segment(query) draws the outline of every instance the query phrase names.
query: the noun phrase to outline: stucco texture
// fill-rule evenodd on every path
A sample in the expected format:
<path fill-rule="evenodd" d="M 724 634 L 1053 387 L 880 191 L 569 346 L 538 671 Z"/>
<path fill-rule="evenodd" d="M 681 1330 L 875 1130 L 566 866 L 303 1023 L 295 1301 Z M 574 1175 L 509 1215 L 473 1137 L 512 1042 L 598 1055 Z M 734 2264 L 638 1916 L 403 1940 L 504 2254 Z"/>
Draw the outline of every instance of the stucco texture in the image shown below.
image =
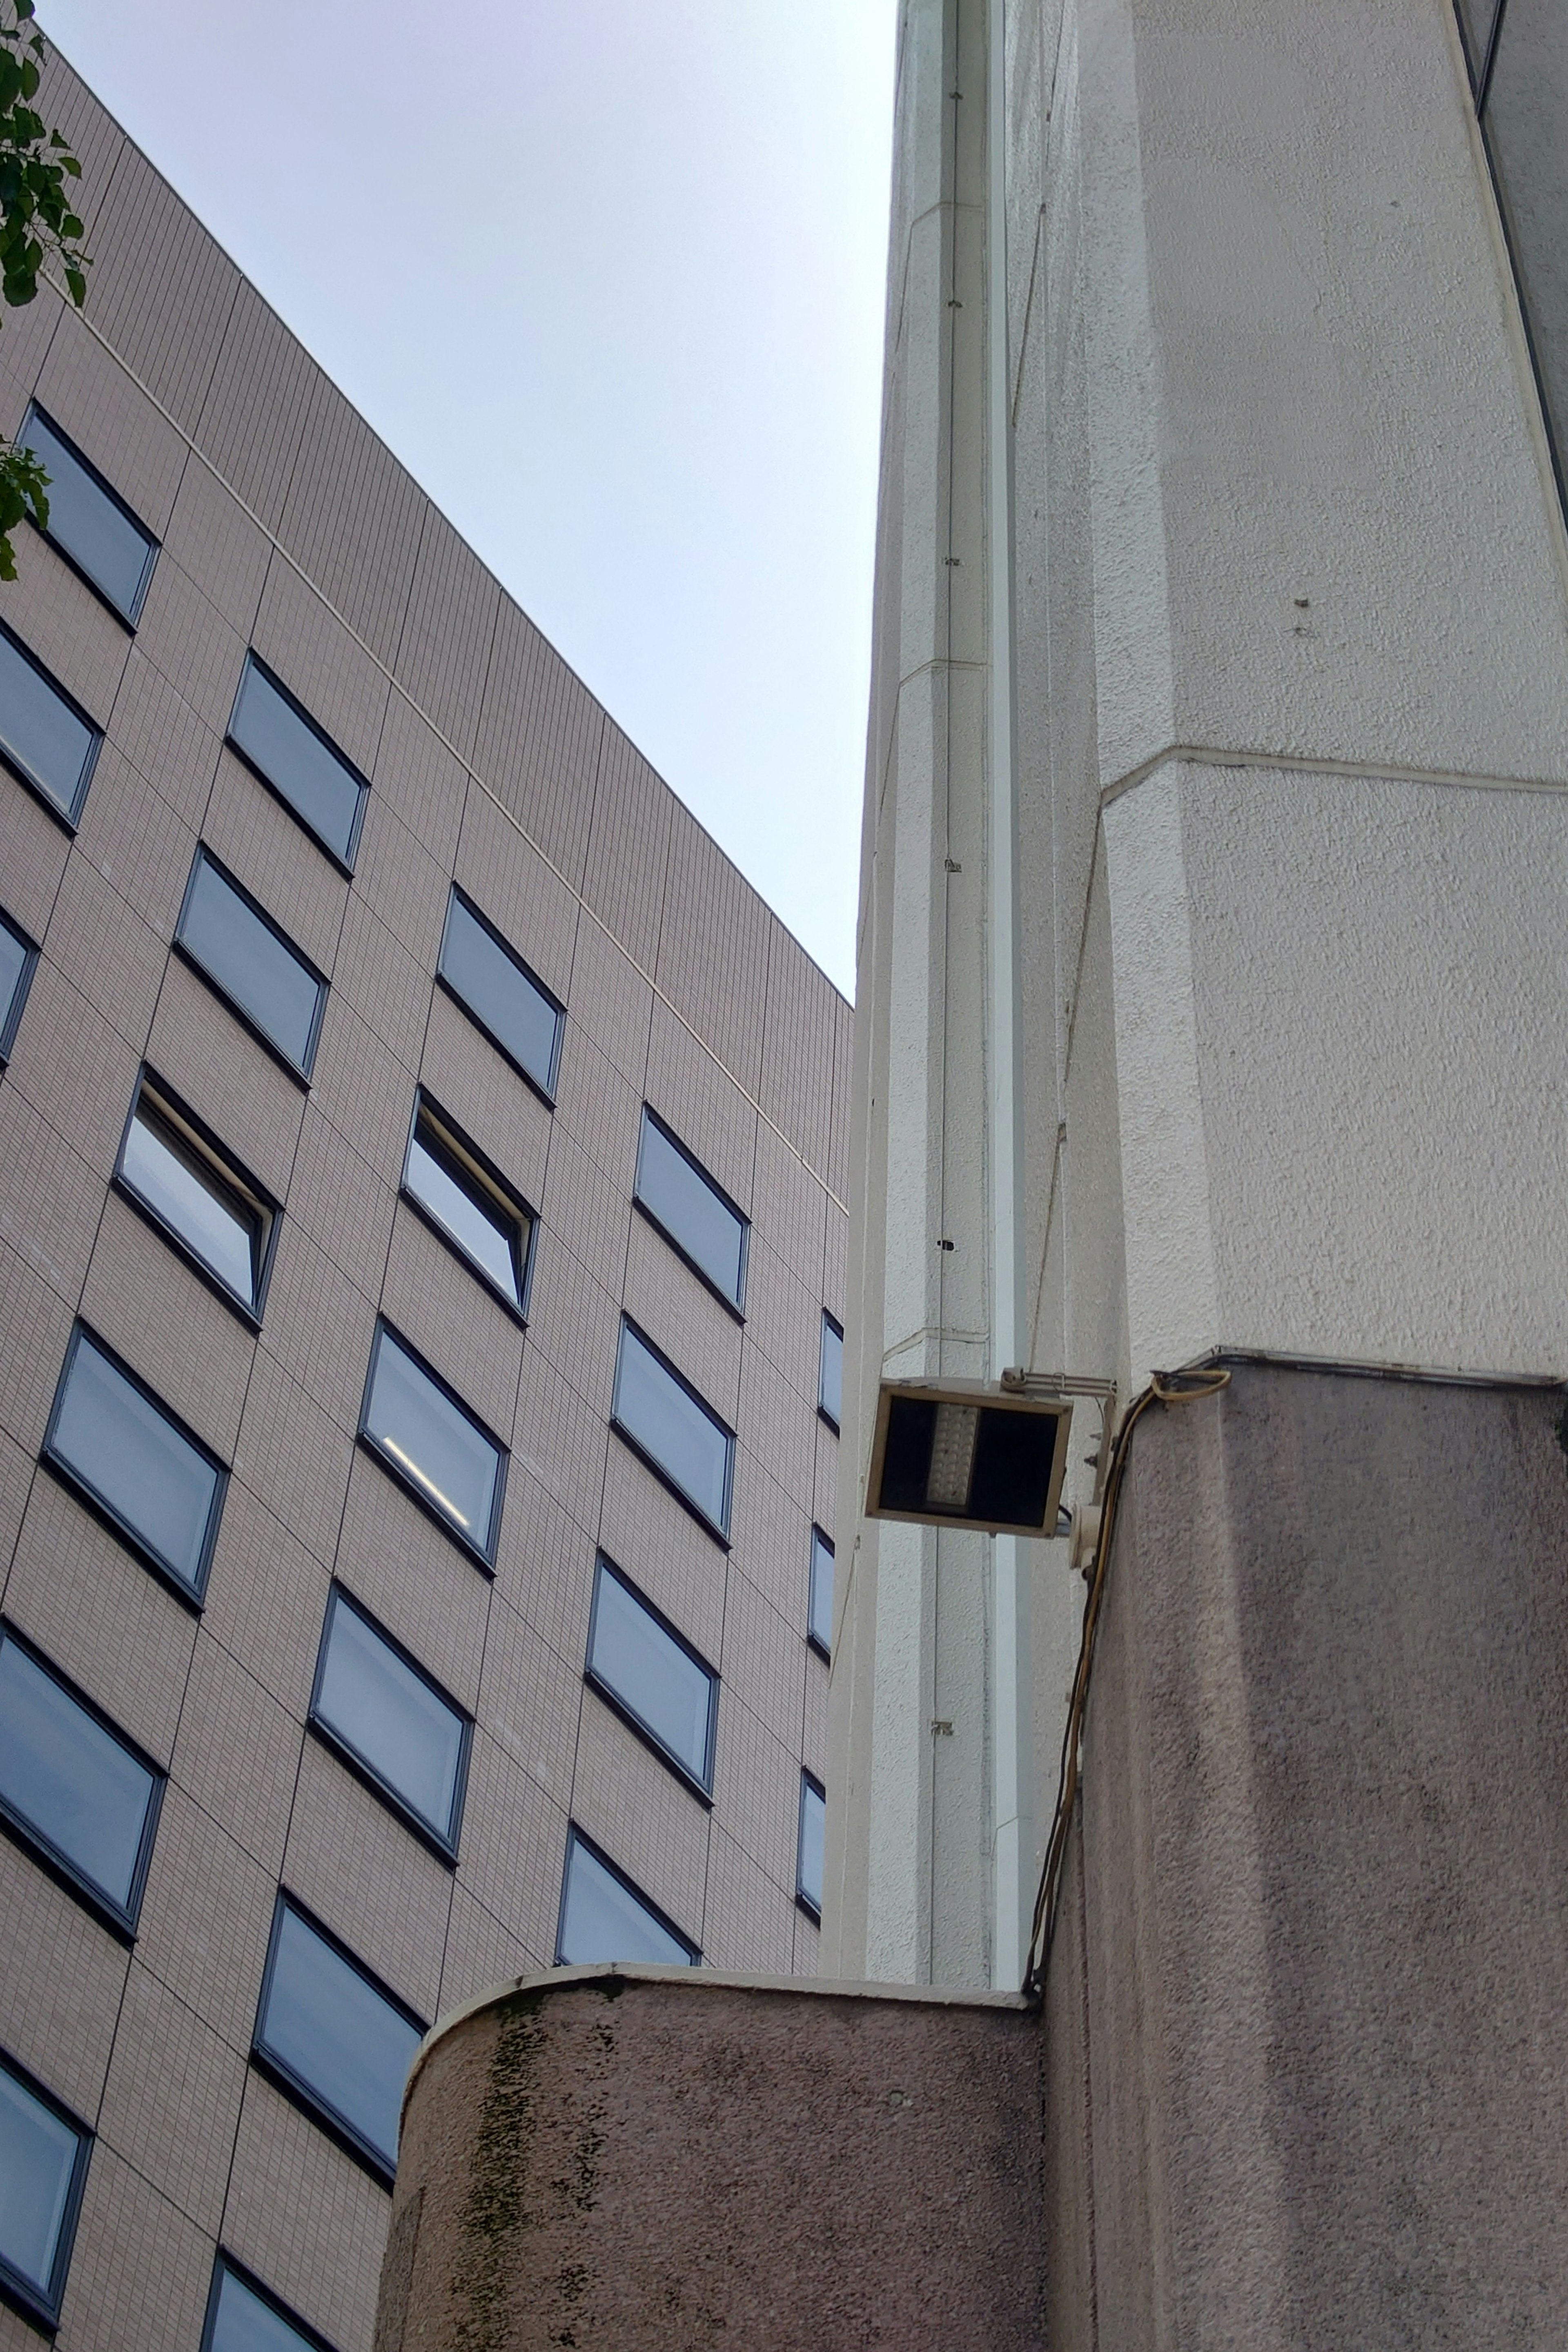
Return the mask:
<path fill-rule="evenodd" d="M 472 2007 L 434 2039 L 408 2095 L 375 2352 L 539 2352 L 563 2346 L 626 2352 L 686 2352 L 706 2344 L 817 2352 L 943 2346 L 1016 2352 L 1041 2347 L 1038 2022 L 1021 2005 L 726 1982 L 699 1974 L 599 1972 L 526 1979 Z"/>
<path fill-rule="evenodd" d="M 1568 2309 L 1568 1486 L 1561 1391 L 1371 1377 L 1237 1363 L 1223 1395 L 1146 1414 L 1136 1433 L 1113 1549 L 1085 1742 L 1084 1795 L 1047 1984 L 1048 2331 L 1054 2352 L 1283 2352 L 1283 2347 L 1559 2347 Z"/>

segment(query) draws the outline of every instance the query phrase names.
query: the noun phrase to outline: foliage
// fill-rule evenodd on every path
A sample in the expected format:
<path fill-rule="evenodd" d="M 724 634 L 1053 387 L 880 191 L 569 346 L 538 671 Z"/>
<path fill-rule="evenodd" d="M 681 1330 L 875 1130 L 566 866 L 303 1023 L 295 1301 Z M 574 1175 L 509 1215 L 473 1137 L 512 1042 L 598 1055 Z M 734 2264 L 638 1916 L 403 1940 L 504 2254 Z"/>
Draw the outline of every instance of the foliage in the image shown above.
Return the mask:
<path fill-rule="evenodd" d="M 88 258 L 82 251 L 83 224 L 72 208 L 68 182 L 80 177 L 80 165 L 59 130 L 47 128 L 33 107 L 46 51 L 42 36 L 32 26 L 36 0 L 0 0 L 0 302 L 10 307 L 26 306 L 37 297 L 39 272 L 51 256 L 58 260 L 70 299 L 79 309 L 85 300 Z M 0 437 L 0 580 L 15 580 L 16 573 L 10 532 L 29 515 L 42 529 L 48 521 L 47 477 L 31 452 Z"/>

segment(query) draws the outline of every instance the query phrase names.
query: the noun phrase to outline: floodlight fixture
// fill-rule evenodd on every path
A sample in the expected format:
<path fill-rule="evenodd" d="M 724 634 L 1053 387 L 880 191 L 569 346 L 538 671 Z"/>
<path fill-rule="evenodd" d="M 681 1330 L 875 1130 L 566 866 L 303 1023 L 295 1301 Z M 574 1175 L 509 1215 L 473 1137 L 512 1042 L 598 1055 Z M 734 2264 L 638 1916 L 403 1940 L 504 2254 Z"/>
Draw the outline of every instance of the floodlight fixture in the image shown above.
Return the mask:
<path fill-rule="evenodd" d="M 1029 1393 L 1000 1384 L 950 1379 L 942 1381 L 884 1381 L 880 1387 L 867 1498 L 867 1517 L 1038 1538 L 1056 1536 L 1072 1408 L 1065 1395 Z"/>

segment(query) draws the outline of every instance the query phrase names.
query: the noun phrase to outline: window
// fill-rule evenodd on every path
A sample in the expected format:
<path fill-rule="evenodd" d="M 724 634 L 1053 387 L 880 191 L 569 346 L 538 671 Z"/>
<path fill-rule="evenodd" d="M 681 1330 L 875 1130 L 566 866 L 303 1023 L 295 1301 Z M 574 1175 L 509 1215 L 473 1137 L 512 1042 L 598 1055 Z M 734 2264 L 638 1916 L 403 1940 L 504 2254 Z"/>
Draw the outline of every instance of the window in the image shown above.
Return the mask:
<path fill-rule="evenodd" d="M 308 1080 L 313 1062 L 328 984 L 256 903 L 202 847 L 196 853 L 176 932 L 176 944 L 255 1034 L 293 1071 Z"/>
<path fill-rule="evenodd" d="M 825 1311 L 822 1319 L 819 1378 L 819 1412 L 837 1433 L 841 1421 L 843 1363 L 843 1332 L 837 1321 Z"/>
<path fill-rule="evenodd" d="M 228 741 L 343 869 L 352 871 L 369 787 L 364 780 L 254 654 L 248 653 L 228 729 Z"/>
<path fill-rule="evenodd" d="M 438 966 L 438 977 L 517 1068 L 548 1100 L 553 1097 L 563 1015 L 560 1003 L 456 887 L 452 891 Z"/>
<path fill-rule="evenodd" d="M 686 1382 L 629 1321 L 622 1321 L 613 1407 L 614 1426 L 714 1532 L 728 1538 L 734 1438 Z"/>
<path fill-rule="evenodd" d="M 809 1771 L 803 1769 L 801 1779 L 797 1856 L 797 1900 L 815 1920 L 821 1921 L 824 1877 L 826 1800 L 823 1787 Z"/>
<path fill-rule="evenodd" d="M 45 1457 L 183 1597 L 201 1600 L 226 1484 L 226 1467 L 107 1349 L 79 1324 L 71 1338 L 45 1443 Z"/>
<path fill-rule="evenodd" d="M 37 959 L 37 949 L 10 919 L 0 912 L 0 1066 L 9 1059 Z"/>
<path fill-rule="evenodd" d="M 415 1496 L 446 1527 L 489 1562 L 493 1561 L 504 1484 L 506 1452 L 458 1401 L 443 1381 L 383 1324 L 378 1324 L 362 1415 L 361 1435 Z"/>
<path fill-rule="evenodd" d="M 17 440 L 38 459 L 48 477 L 47 536 L 99 595 L 133 628 L 137 623 L 158 551 L 158 542 L 79 451 L 35 407 L 30 407 Z"/>
<path fill-rule="evenodd" d="M 422 1093 L 417 1096 L 404 1176 L 404 1191 L 444 1239 L 459 1253 L 519 1316 L 525 1310 L 533 1226 L 532 1214 L 483 1156 Z"/>
<path fill-rule="evenodd" d="M 257 2280 L 225 2255 L 220 2255 L 215 2266 L 200 2352 L 330 2352 L 322 2338 L 290 2312 Z"/>
<path fill-rule="evenodd" d="M 164 1776 L 9 1628 L 0 1628 L 0 1814 L 56 1874 L 63 1875 L 111 1925 L 134 1932 L 162 1794 Z"/>
<path fill-rule="evenodd" d="M 0 2058 L 0 2289 L 25 2312 L 50 2327 L 58 2321 L 92 2136 L 37 2080 L 8 2059 Z"/>
<path fill-rule="evenodd" d="M 328 1934 L 281 1893 L 277 1903 L 253 2043 L 253 2055 L 329 2130 L 389 2183 L 395 2168 L 401 2099 L 408 2071 L 425 2029 L 415 2015 Z"/>
<path fill-rule="evenodd" d="M 586 1667 L 587 1679 L 670 1761 L 704 1793 L 711 1791 L 719 1678 L 673 1629 L 603 1557 L 597 1562 Z"/>
<path fill-rule="evenodd" d="M 468 1719 L 395 1643 L 335 1584 L 329 1600 L 310 1706 L 310 1722 L 354 1769 L 446 1854 L 455 1856 L 464 1794 L 470 1728 Z"/>
<path fill-rule="evenodd" d="M 808 1607 L 808 1640 L 826 1658 L 831 1655 L 836 1547 L 821 1529 L 814 1526 L 812 1532 Z"/>
<path fill-rule="evenodd" d="M 9 631 L 0 625 L 0 754 L 15 773 L 72 831 L 80 818 L 101 738 L 100 732 Z"/>
<path fill-rule="evenodd" d="M 729 1305 L 738 1309 L 743 1306 L 749 1223 L 653 1112 L 644 1106 L 634 1197 L 693 1270 Z"/>
<path fill-rule="evenodd" d="M 119 1182 L 186 1257 L 255 1318 L 259 1319 L 276 1222 L 276 1208 L 195 1118 L 144 1070 L 132 1106 L 117 1168 Z"/>
<path fill-rule="evenodd" d="M 558 1965 L 622 1961 L 695 1965 L 700 1953 L 574 1826 L 569 1833 L 556 1960 Z"/>

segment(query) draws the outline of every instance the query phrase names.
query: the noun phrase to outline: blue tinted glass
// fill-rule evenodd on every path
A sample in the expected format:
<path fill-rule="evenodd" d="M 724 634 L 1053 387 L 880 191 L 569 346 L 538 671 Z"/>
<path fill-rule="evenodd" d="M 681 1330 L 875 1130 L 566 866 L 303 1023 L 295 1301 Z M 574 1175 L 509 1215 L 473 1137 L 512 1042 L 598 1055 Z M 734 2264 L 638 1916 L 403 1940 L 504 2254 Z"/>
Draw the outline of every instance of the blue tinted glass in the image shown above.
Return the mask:
<path fill-rule="evenodd" d="M 281 2315 L 226 2266 L 220 2265 L 216 2305 L 206 2352 L 315 2352 L 311 2340 L 289 2325 Z"/>
<path fill-rule="evenodd" d="M 27 965 L 30 951 L 25 942 L 4 921 L 0 919 L 0 1057 L 9 1051 L 19 1013 L 18 993 Z"/>
<path fill-rule="evenodd" d="M 0 634 L 0 752 L 73 824 L 79 817 L 100 736 L 7 635 Z"/>
<path fill-rule="evenodd" d="M 664 1927 L 654 1914 L 574 1835 L 570 1844 L 559 1944 L 559 1960 L 567 1965 L 609 1961 L 691 1964 L 696 1957 L 693 1949 Z"/>
<path fill-rule="evenodd" d="M 37 1834 L 70 1868 L 102 1894 L 123 1916 L 130 1917 L 139 1860 L 157 1782 L 155 1777 L 12 1639 L 0 1638 L 0 1801 L 16 1820 Z"/>
<path fill-rule="evenodd" d="M 37 2097 L 5 2068 L 0 2065 L 0 2263 L 7 2267 L 41 2304 L 51 2307 L 58 2298 L 62 2232 L 70 2205 L 70 2190 L 83 2137 Z"/>
<path fill-rule="evenodd" d="M 352 857 L 366 787 L 344 760 L 300 713 L 251 656 L 247 659 L 229 730 L 230 738 L 313 833 L 346 864 Z"/>
<path fill-rule="evenodd" d="M 260 1213 L 221 1179 L 206 1156 L 197 1152 L 172 1123 L 160 1115 L 153 1099 L 143 1091 L 121 1150 L 121 1178 L 229 1289 L 249 1306 L 255 1306 L 264 1224 Z"/>
<path fill-rule="evenodd" d="M 464 1741 L 464 1719 L 416 1673 L 341 1593 L 334 1593 L 329 1607 L 315 1714 L 367 1767 L 443 1840 L 453 1842 Z"/>
<path fill-rule="evenodd" d="M 606 1564 L 598 1567 L 588 1664 L 590 1671 L 701 1784 L 707 1785 L 710 1723 L 715 1678 L 679 1643 Z"/>
<path fill-rule="evenodd" d="M 139 613 L 157 542 L 133 520 L 37 412 L 29 412 L 19 442 L 38 457 L 48 478 L 48 535 L 80 569 L 121 615 L 133 624 Z"/>
<path fill-rule="evenodd" d="M 798 1892 L 818 1913 L 821 1909 L 823 1894 L 826 1805 L 823 1792 L 808 1777 L 802 1775 L 797 1874 Z"/>
<path fill-rule="evenodd" d="M 526 1252 L 526 1225 L 521 1216 L 509 1212 L 488 1186 L 481 1184 L 444 1139 L 426 1112 L 422 1111 L 410 1143 L 405 1180 L 407 1188 L 476 1267 L 517 1307 L 521 1306 L 521 1272 Z"/>
<path fill-rule="evenodd" d="M 808 1635 L 826 1653 L 831 1650 L 834 1586 L 835 1551 L 832 1544 L 821 1530 L 814 1528 L 812 1535 L 808 1621 Z"/>
<path fill-rule="evenodd" d="M 731 1438 L 628 1326 L 623 1325 L 616 1388 L 616 1419 L 708 1519 L 727 1533 Z"/>
<path fill-rule="evenodd" d="M 454 892 L 451 899 L 439 966 L 442 976 L 508 1055 L 546 1094 L 552 1090 L 560 1019 L 558 1010 L 516 959 Z"/>
<path fill-rule="evenodd" d="M 487 1554 L 490 1550 L 500 1456 L 498 1447 L 446 1393 L 385 1329 L 380 1334 L 365 1419 L 365 1433 L 406 1477 L 473 1544 Z"/>
<path fill-rule="evenodd" d="M 421 2038 L 420 2032 L 370 1981 L 286 1905 L 282 1910 L 273 1966 L 264 1991 L 257 2034 L 257 2046 L 284 2068 L 301 2089 L 312 2095 L 391 2168 L 395 2165 L 401 2097 L 406 2075 Z"/>
<path fill-rule="evenodd" d="M 166 1569 L 193 1591 L 199 1591 L 221 1487 L 218 1469 L 83 1334 L 76 1348 L 59 1402 L 49 1450 Z"/>
<path fill-rule="evenodd" d="M 666 1134 L 645 1108 L 637 1175 L 637 1195 L 671 1238 L 724 1297 L 738 1306 L 742 1299 L 747 1223 Z"/>
<path fill-rule="evenodd" d="M 178 929 L 181 942 L 220 988 L 296 1067 L 308 1076 L 313 1057 L 316 1021 L 324 985 L 200 851 Z"/>
<path fill-rule="evenodd" d="M 819 1403 L 822 1410 L 837 1426 L 841 1420 L 843 1360 L 843 1337 L 837 1327 L 824 1314 L 822 1325 L 819 1391 Z"/>

